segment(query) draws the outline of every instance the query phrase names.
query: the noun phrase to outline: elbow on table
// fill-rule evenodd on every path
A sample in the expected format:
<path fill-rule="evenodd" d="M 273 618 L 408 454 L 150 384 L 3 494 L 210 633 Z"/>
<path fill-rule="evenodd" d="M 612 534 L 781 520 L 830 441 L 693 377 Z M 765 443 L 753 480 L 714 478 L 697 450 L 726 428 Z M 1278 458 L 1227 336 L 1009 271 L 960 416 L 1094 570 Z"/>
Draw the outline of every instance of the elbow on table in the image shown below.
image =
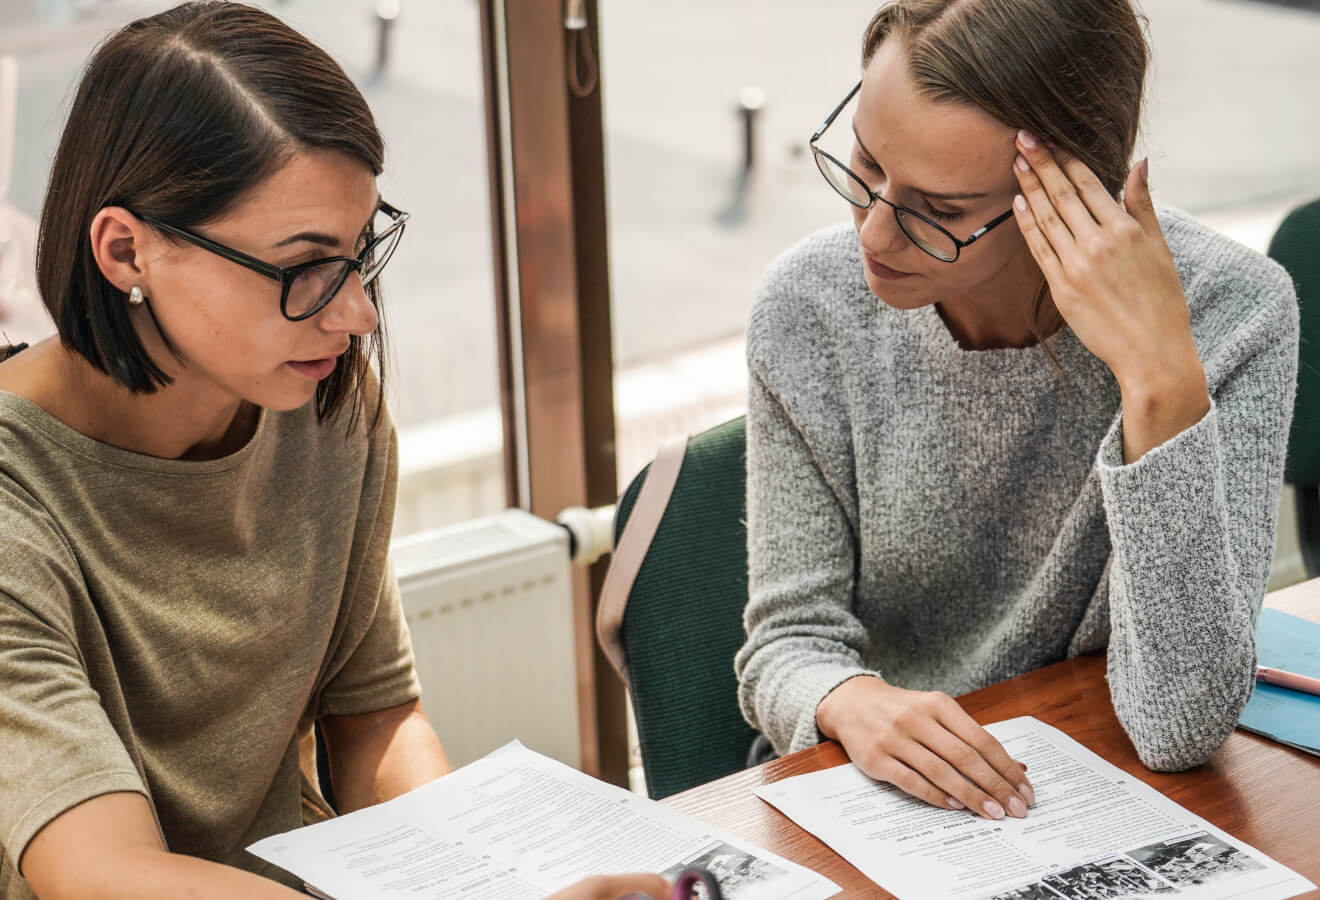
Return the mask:
<path fill-rule="evenodd" d="M 1151 771 L 1170 773 L 1185 771 L 1203 764 L 1213 757 L 1227 739 L 1227 732 L 1217 740 L 1198 742 L 1191 744 L 1180 743 L 1176 745 L 1150 741 L 1134 741 L 1140 761 Z"/>
<path fill-rule="evenodd" d="M 1223 709 L 1224 715 L 1210 720 L 1146 722 L 1137 727 L 1124 723 L 1125 729 L 1135 748 L 1141 763 L 1154 772 L 1180 772 L 1199 766 L 1210 760 L 1224 744 L 1236 726 L 1241 709 L 1239 704 L 1232 709 Z"/>

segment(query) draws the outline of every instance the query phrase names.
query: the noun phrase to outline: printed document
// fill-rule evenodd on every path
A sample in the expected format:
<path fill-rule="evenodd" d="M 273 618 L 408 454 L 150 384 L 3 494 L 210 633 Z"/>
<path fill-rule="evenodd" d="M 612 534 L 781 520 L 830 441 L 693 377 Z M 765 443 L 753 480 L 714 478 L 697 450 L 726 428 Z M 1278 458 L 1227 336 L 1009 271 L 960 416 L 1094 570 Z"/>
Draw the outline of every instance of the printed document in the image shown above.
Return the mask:
<path fill-rule="evenodd" d="M 1178 900 L 1227 897 L 1278 900 L 1315 888 L 1309 881 L 1242 843 L 1106 761 L 1056 729 L 1028 716 L 986 726 L 1013 758 L 1027 764 L 1037 801 L 1024 819 L 985 820 L 968 812 L 942 810 L 914 799 L 889 784 L 872 780 L 851 764 L 790 778 L 756 788 L 754 792 L 835 850 L 868 877 L 902 900 L 961 898 L 968 900 L 1100 900 L 1104 898 L 1156 898 Z"/>
<path fill-rule="evenodd" d="M 334 819 L 264 839 L 248 848 L 252 853 L 302 878 L 311 892 L 330 900 L 382 900 L 461 897 L 467 900 L 525 900 L 542 897 L 597 873 L 658 872 L 672 880 L 687 865 L 700 865 L 717 877 L 726 900 L 818 900 L 837 894 L 839 887 L 816 873 L 715 830 L 681 812 L 599 781 L 514 742 L 455 772 L 390 801 Z"/>

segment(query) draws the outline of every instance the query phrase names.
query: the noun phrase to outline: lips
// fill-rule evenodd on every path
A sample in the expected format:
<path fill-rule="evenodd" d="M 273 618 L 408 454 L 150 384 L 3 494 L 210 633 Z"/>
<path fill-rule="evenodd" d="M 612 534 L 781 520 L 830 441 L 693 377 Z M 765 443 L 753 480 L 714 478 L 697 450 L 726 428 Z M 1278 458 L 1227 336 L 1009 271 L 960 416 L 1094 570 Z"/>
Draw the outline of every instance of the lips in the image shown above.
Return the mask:
<path fill-rule="evenodd" d="M 884 265 L 868 255 L 865 258 L 868 271 L 874 276 L 884 280 L 896 280 L 908 277 L 915 274 L 894 269 Z"/>
<path fill-rule="evenodd" d="M 296 372 L 315 381 L 319 381 L 329 376 L 334 370 L 340 354 L 305 361 L 291 361 L 286 364 Z"/>

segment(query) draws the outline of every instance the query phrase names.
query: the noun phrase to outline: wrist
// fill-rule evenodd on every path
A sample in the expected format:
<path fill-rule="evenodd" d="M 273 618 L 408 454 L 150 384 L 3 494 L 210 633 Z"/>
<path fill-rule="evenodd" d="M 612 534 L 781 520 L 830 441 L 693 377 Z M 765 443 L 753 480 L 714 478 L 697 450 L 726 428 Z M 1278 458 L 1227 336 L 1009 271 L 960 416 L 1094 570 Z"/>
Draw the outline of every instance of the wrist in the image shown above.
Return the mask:
<path fill-rule="evenodd" d="M 1210 398 L 1204 371 L 1198 358 L 1193 364 L 1152 368 L 1136 376 L 1118 381 L 1124 418 L 1155 422 L 1162 421 L 1179 421 L 1186 427 L 1195 423 L 1208 411 Z"/>
<path fill-rule="evenodd" d="M 1163 444 L 1198 423 L 1209 412 L 1211 401 L 1203 367 L 1193 351 L 1189 359 L 1164 358 L 1140 373 L 1129 373 L 1119 381 L 1123 419 L 1123 454 L 1125 464 L 1135 463 L 1150 450 Z"/>
<path fill-rule="evenodd" d="M 1167 346 L 1142 353 L 1129 360 L 1122 367 L 1111 367 L 1125 405 L 1169 405 L 1168 401 L 1175 398 L 1207 393 L 1205 373 L 1199 354 L 1189 332 L 1186 340 L 1173 347 Z"/>
<path fill-rule="evenodd" d="M 862 674 L 851 677 L 842 682 L 829 692 L 816 708 L 816 727 L 826 738 L 843 742 L 842 732 L 850 722 L 855 721 L 857 717 L 854 712 L 856 696 L 868 690 L 874 690 L 876 685 L 886 685 L 878 676 Z"/>

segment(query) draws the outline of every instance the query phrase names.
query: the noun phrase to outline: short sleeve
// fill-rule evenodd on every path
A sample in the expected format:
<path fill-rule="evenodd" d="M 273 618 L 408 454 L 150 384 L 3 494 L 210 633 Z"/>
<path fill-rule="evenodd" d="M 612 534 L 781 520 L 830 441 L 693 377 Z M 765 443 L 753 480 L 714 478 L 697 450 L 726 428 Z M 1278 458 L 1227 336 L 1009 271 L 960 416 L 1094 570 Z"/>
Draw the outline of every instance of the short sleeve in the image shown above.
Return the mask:
<path fill-rule="evenodd" d="M 102 706 L 77 643 L 71 593 L 81 589 L 82 580 L 55 527 L 22 492 L 0 486 L 0 532 L 6 535 L 0 550 L 0 749 L 0 836 L 6 856 L 17 865 L 30 840 L 49 822 L 77 804 L 107 793 L 126 791 L 147 794 L 141 776 Z"/>
<path fill-rule="evenodd" d="M 360 502 L 351 559 L 345 583 L 343 625 L 325 672 L 316 712 L 317 716 L 365 714 L 405 703 L 420 697 L 420 684 L 415 672 L 413 652 L 398 585 L 388 552 L 395 506 L 398 467 L 396 430 L 386 413 L 373 434 Z"/>

